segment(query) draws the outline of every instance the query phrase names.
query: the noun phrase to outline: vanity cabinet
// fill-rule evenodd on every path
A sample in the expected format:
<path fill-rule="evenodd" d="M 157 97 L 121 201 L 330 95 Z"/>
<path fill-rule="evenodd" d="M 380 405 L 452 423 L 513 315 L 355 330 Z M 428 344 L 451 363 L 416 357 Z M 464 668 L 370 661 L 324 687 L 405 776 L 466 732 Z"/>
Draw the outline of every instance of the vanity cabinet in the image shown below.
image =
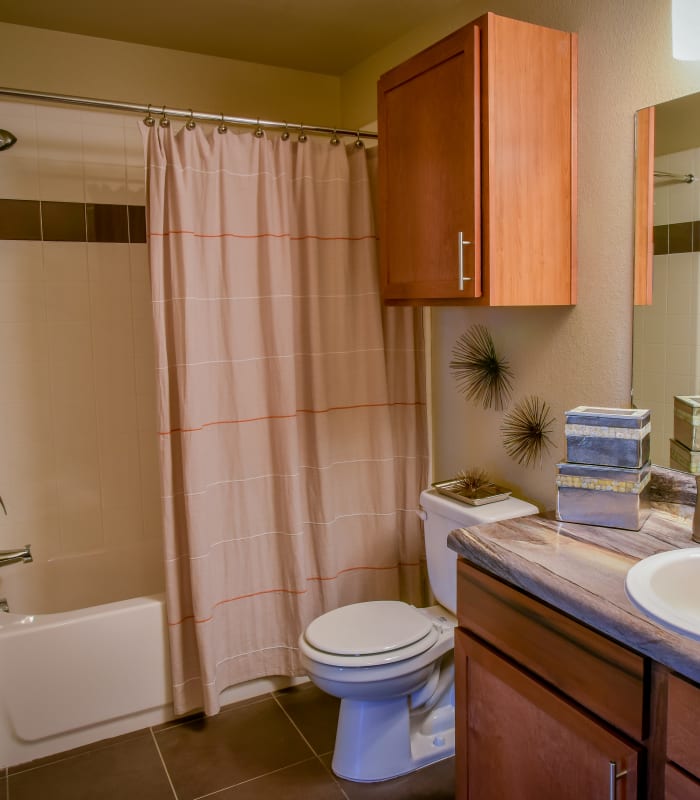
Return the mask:
<path fill-rule="evenodd" d="M 473 567 L 461 558 L 458 565 L 458 628 L 455 635 L 456 694 L 457 798 L 487 800 L 506 797 L 531 798 L 638 798 L 645 791 L 644 658 L 580 624 L 547 605 Z"/>
<path fill-rule="evenodd" d="M 667 703 L 666 757 L 667 761 L 665 769 L 665 800 L 700 800 L 700 751 L 698 747 L 700 740 L 700 688 L 686 680 L 672 674 L 668 678 Z"/>
<path fill-rule="evenodd" d="M 636 799 L 640 747 L 628 741 L 582 711 L 557 692 L 498 653 L 459 629 L 456 633 L 455 651 L 462 689 L 466 688 L 464 729 L 459 732 L 466 739 L 466 751 L 459 754 L 466 762 L 466 768 L 458 786 L 457 797 L 484 800 L 556 798 L 562 800 L 602 797 Z"/>
<path fill-rule="evenodd" d="M 488 13 L 383 75 L 378 82 L 379 160 L 379 247 L 384 301 L 395 304 L 472 304 L 498 306 L 568 305 L 576 302 L 576 36 Z"/>

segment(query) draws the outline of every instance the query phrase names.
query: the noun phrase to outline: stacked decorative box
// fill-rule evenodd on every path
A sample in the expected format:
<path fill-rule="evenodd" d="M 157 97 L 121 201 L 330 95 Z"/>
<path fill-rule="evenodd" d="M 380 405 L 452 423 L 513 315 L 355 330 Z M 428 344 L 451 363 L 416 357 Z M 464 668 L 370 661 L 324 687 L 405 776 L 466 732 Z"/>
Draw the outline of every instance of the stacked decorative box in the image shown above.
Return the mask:
<path fill-rule="evenodd" d="M 557 518 L 564 521 L 636 530 L 641 528 L 649 513 L 648 488 L 650 477 L 650 411 L 643 409 L 623 409 L 580 406 L 565 413 L 566 425 L 567 461 L 557 465 Z"/>
<path fill-rule="evenodd" d="M 670 466 L 675 469 L 700 475 L 700 396 L 674 396 L 674 439 L 670 439 Z"/>

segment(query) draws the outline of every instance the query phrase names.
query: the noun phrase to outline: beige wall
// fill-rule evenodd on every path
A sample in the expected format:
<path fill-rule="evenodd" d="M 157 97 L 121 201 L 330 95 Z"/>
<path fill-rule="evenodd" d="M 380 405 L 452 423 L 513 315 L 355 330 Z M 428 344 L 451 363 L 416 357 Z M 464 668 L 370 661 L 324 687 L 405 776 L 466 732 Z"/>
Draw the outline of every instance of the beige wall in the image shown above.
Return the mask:
<path fill-rule="evenodd" d="M 631 381 L 633 156 L 634 110 L 700 89 L 700 63 L 673 62 L 670 41 L 670 3 L 656 0 L 536 0 L 493 0 L 487 4 L 462 0 L 451 15 L 440 18 L 390 46 L 342 77 L 343 124 L 353 126 L 376 117 L 375 84 L 378 74 L 487 10 L 579 33 L 579 303 L 574 309 L 438 309 L 433 312 L 433 363 L 435 478 L 446 478 L 464 466 L 478 464 L 541 505 L 552 508 L 555 501 L 555 462 L 565 457 L 564 411 L 580 404 L 627 406 Z M 516 372 L 516 397 L 535 393 L 549 402 L 556 417 L 554 446 L 541 468 L 523 469 L 506 456 L 500 444 L 500 414 L 470 407 L 457 392 L 448 367 L 452 348 L 459 335 L 475 322 L 486 324 Z"/>
<path fill-rule="evenodd" d="M 150 103 L 217 113 L 332 125 L 339 124 L 339 79 L 335 77 L 165 49 L 0 23 L 0 86 L 146 104 Z"/>

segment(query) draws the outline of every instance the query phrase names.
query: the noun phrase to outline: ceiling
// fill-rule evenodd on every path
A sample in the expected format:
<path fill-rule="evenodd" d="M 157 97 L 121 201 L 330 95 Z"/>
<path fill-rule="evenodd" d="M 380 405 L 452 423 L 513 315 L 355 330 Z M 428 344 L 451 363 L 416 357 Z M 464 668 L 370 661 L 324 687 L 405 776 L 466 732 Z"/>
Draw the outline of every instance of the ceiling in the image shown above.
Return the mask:
<path fill-rule="evenodd" d="M 456 6 L 460 0 L 337 0 L 198 0 L 186 3 L 179 0 L 123 0 L 109 2 L 90 0 L 23 0 L 0 3 L 0 21 L 22 25 L 229 58 L 334 75 L 339 75 L 430 17 Z"/>

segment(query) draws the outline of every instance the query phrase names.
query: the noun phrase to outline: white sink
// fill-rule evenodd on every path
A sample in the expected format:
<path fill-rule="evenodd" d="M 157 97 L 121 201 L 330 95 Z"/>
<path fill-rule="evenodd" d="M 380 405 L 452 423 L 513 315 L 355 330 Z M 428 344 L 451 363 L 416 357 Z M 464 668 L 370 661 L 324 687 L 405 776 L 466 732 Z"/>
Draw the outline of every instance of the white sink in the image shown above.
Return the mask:
<path fill-rule="evenodd" d="M 627 573 L 625 588 L 630 601 L 645 614 L 662 626 L 700 641 L 700 547 L 691 547 L 659 553 L 648 557 L 635 564 Z"/>

